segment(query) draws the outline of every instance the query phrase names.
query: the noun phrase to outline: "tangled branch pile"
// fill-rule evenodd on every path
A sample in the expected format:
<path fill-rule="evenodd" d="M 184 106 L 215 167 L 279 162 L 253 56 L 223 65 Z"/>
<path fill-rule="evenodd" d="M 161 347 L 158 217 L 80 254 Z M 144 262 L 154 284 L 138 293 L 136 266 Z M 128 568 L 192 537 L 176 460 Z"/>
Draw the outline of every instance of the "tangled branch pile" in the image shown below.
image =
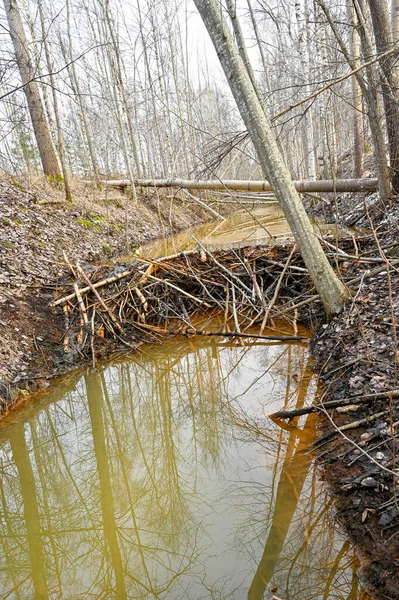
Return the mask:
<path fill-rule="evenodd" d="M 91 354 L 94 364 L 96 353 L 110 341 L 120 343 L 130 348 L 136 347 L 139 342 L 154 340 L 169 333 L 211 333 L 197 330 L 191 320 L 194 315 L 216 311 L 225 313 L 223 331 L 215 333 L 242 337 L 250 326 L 259 323 L 261 337 L 265 326 L 273 319 L 283 317 L 296 321 L 298 314 L 297 310 L 314 298 L 307 273 L 297 247 L 292 244 L 277 248 L 253 247 L 212 253 L 200 244 L 198 249 L 156 260 L 151 260 L 139 257 L 129 268 L 119 267 L 108 272 L 103 268 L 91 273 L 89 277 L 80 266 L 68 263 L 74 277 L 73 292 L 52 302 L 53 307 L 62 305 L 65 317 L 64 352 L 79 352 L 85 359 Z M 292 335 L 289 339 L 302 339 Z"/>

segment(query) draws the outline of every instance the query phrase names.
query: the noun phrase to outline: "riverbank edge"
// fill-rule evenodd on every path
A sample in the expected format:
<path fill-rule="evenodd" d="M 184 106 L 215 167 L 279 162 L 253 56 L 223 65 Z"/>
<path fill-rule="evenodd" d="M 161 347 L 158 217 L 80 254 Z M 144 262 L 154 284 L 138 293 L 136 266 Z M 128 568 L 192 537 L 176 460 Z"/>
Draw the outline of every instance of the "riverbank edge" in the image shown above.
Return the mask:
<path fill-rule="evenodd" d="M 320 412 L 317 427 L 322 442 L 314 448 L 321 476 L 326 483 L 334 500 L 337 520 L 357 550 L 359 561 L 358 575 L 368 593 L 374 600 L 399 600 L 399 509 L 396 497 L 399 483 L 396 457 L 399 447 L 394 428 L 399 419 L 399 401 L 397 371 L 399 357 L 397 343 L 397 324 L 399 320 L 399 272 L 395 266 L 399 253 L 399 198 L 393 198 L 391 207 L 383 206 L 377 193 L 361 196 L 347 193 L 308 206 L 309 214 L 330 223 L 359 231 L 368 239 L 365 246 L 357 247 L 355 240 L 349 257 L 335 255 L 336 263 L 344 279 L 355 279 L 351 300 L 343 312 L 329 323 L 321 323 L 313 332 L 310 348 L 314 361 L 313 367 L 322 385 L 322 403 L 346 399 L 344 407 Z M 355 257 L 360 255 L 365 256 L 363 265 Z M 377 262 L 366 263 L 368 258 Z"/>

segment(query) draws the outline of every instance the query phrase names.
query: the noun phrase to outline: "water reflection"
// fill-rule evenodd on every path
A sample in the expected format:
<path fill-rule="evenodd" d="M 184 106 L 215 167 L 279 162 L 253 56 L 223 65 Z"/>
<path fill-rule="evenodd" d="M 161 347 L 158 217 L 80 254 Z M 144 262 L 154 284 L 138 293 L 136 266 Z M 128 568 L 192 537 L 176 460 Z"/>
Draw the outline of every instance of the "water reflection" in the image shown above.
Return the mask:
<path fill-rule="evenodd" d="M 154 258 L 166 256 L 195 248 L 197 244 L 194 237 L 201 241 L 204 246 L 211 250 L 216 250 L 270 243 L 292 239 L 292 234 L 282 211 L 276 203 L 270 203 L 263 206 L 238 210 L 230 214 L 224 220 L 212 221 L 179 233 L 155 240 L 139 248 L 138 253 L 142 256 L 149 258 Z M 317 235 L 332 235 L 341 237 L 351 235 L 351 229 L 325 224 L 315 219 L 312 221 L 314 230 Z"/>
<path fill-rule="evenodd" d="M 284 430 L 266 416 L 281 407 L 298 407 L 313 400 L 317 388 L 308 364 L 306 345 L 259 344 L 243 347 L 230 342 L 202 339 L 167 342 L 164 346 L 147 348 L 135 359 L 68 379 L 0 430 L 0 545 L 0 598 L 73 599 L 85 598 L 259 599 L 272 597 L 272 587 L 282 599 L 364 598 L 356 577 L 353 550 L 331 524 L 328 499 L 316 478 L 311 455 L 306 451 L 312 432 L 312 417 L 299 419 Z"/>
<path fill-rule="evenodd" d="M 212 221 L 186 231 L 170 236 L 158 239 L 140 248 L 139 253 L 147 257 L 160 257 L 187 250 L 195 247 L 196 243 L 191 234 L 202 241 L 204 245 L 210 249 L 217 249 L 271 243 L 275 239 L 286 239 L 292 237 L 289 227 L 282 211 L 277 204 L 272 203 L 264 206 L 239 210 L 227 216 L 224 220 Z"/>

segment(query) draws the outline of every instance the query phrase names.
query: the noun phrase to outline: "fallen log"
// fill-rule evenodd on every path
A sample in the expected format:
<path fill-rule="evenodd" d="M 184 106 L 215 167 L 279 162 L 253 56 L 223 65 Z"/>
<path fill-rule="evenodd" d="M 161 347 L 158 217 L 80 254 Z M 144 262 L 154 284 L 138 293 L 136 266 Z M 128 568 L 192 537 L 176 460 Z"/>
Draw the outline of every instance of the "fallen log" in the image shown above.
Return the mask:
<path fill-rule="evenodd" d="M 135 181 L 136 186 L 141 187 L 155 187 L 160 188 L 173 187 L 185 189 L 212 190 L 223 190 L 258 192 L 273 192 L 272 187 L 268 181 L 223 180 L 200 180 L 196 181 L 190 180 L 167 178 L 169 179 L 139 179 Z M 301 180 L 293 181 L 296 190 L 303 193 L 310 192 L 370 192 L 378 190 L 378 179 L 372 178 L 363 179 L 321 180 Z M 126 188 L 131 185 L 130 180 L 126 179 L 119 180 L 103 180 L 99 183 L 108 187 Z"/>

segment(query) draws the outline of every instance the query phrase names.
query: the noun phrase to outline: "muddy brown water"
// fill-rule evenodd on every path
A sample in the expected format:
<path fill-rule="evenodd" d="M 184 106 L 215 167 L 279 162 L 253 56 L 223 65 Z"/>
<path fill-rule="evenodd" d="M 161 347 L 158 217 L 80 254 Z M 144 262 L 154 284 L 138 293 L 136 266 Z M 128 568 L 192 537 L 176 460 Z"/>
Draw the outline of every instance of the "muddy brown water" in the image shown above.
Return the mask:
<path fill-rule="evenodd" d="M 288 239 L 292 237 L 287 223 L 281 210 L 276 203 L 248 210 L 240 210 L 231 214 L 225 219 L 206 223 L 189 231 L 184 231 L 178 234 L 147 244 L 140 249 L 146 256 L 165 256 L 195 247 L 196 243 L 194 236 L 210 249 L 217 249 L 223 247 L 233 247 L 256 244 L 269 243 L 275 238 L 280 239 Z"/>
<path fill-rule="evenodd" d="M 239 210 L 229 215 L 226 219 L 209 222 L 187 231 L 152 242 L 138 249 L 139 254 L 153 258 L 166 256 L 196 247 L 197 243 L 195 238 L 200 240 L 203 245 L 210 250 L 215 249 L 284 242 L 293 238 L 282 211 L 276 203 L 270 203 L 264 206 Z M 342 227 L 337 228 L 332 225 L 326 225 L 314 219 L 313 224 L 316 233 L 331 233 L 340 236 L 350 234 L 350 230 Z"/>
<path fill-rule="evenodd" d="M 271 343 L 253 339 L 243 345 L 221 338 L 175 338 L 159 346 L 145 346 L 140 354 L 61 380 L 36 401 L 0 423 L 0 597 L 14 599 L 159 598 L 166 599 L 259 600 L 275 596 L 287 600 L 366 599 L 356 575 L 356 553 L 334 523 L 331 501 L 319 478 L 308 446 L 315 437 L 313 416 L 303 417 L 284 429 L 267 416 L 278 409 L 300 407 L 313 401 L 318 391 L 306 344 Z M 203 324 L 205 329 L 221 328 L 217 318 Z M 288 334 L 287 326 L 280 324 L 279 331 Z"/>

